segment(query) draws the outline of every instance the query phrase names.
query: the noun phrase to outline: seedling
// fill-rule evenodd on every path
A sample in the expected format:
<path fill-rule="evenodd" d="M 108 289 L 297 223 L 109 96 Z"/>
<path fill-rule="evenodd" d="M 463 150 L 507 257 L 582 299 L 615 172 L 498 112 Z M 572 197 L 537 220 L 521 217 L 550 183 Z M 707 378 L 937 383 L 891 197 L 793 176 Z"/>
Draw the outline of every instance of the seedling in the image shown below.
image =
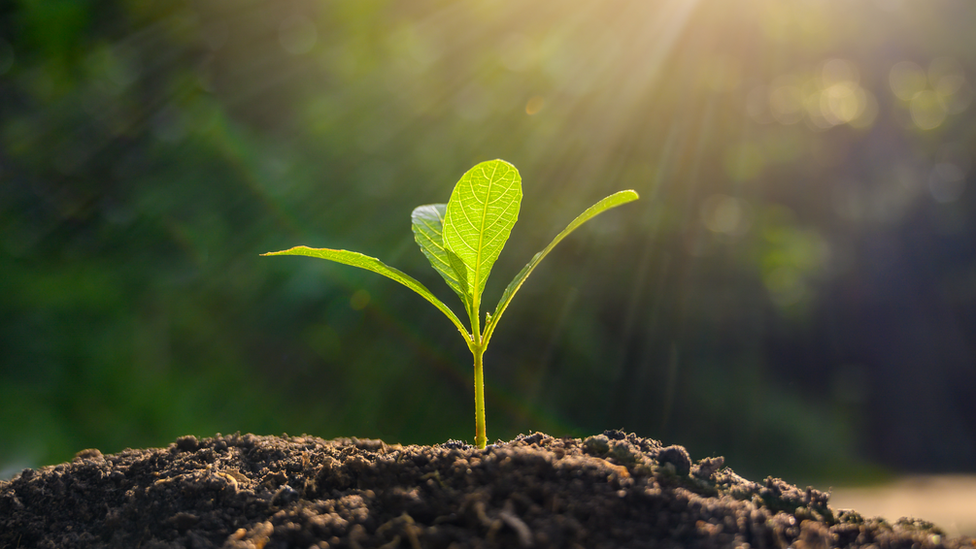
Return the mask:
<path fill-rule="evenodd" d="M 515 294 L 538 264 L 558 243 L 586 221 L 607 210 L 637 199 L 639 194 L 632 190 L 621 191 L 606 197 L 587 209 L 558 234 L 548 246 L 534 256 L 506 287 L 493 313 L 486 313 L 483 331 L 480 319 L 482 294 L 491 269 L 517 220 L 522 196 L 521 178 L 515 166 L 501 160 L 493 160 L 478 164 L 464 174 L 455 187 L 448 203 L 418 206 L 412 213 L 412 229 L 417 243 L 433 267 L 460 298 L 468 315 L 471 329 L 467 329 L 454 312 L 417 280 L 375 258 L 351 251 L 301 246 L 261 255 L 297 255 L 321 258 L 375 272 L 398 282 L 414 291 L 446 315 L 462 335 L 474 358 L 474 379 L 476 430 L 475 441 L 478 448 L 484 448 L 487 440 L 484 397 L 483 356 L 498 323 Z"/>

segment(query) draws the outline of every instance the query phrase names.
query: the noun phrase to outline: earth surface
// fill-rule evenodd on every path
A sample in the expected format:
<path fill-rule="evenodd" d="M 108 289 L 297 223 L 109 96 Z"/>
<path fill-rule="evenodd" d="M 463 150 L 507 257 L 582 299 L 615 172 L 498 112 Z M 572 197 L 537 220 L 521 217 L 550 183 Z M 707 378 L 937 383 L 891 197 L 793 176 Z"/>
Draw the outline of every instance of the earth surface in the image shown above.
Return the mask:
<path fill-rule="evenodd" d="M 389 445 L 377 440 L 234 435 L 202 439 L 186 436 L 165 448 L 137 449 L 106 456 L 94 449 L 80 451 L 71 463 L 25 470 L 9 481 L 0 481 L 0 549 L 27 547 L 50 548 L 108 547 L 115 548 L 434 548 L 555 547 L 578 548 L 671 548 L 726 547 L 824 549 L 830 547 L 899 548 L 976 547 L 974 538 L 950 538 L 933 523 L 908 518 L 892 523 L 831 507 L 827 493 L 769 478 L 757 483 L 736 475 L 720 457 L 692 461 L 685 449 L 614 430 L 582 439 L 556 438 L 538 432 L 480 450 L 456 440 L 433 446 Z"/>

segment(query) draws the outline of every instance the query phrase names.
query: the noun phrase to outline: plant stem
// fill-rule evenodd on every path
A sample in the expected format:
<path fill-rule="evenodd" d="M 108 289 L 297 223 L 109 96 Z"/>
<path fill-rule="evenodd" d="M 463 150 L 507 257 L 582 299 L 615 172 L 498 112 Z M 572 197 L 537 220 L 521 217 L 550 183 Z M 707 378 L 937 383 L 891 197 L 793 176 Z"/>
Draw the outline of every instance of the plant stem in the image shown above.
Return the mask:
<path fill-rule="evenodd" d="M 475 438 L 476 446 L 480 449 L 484 449 L 487 441 L 485 411 L 484 386 L 483 361 L 484 347 L 472 348 L 472 353 L 474 357 L 474 376 L 475 406 L 476 434 Z"/>

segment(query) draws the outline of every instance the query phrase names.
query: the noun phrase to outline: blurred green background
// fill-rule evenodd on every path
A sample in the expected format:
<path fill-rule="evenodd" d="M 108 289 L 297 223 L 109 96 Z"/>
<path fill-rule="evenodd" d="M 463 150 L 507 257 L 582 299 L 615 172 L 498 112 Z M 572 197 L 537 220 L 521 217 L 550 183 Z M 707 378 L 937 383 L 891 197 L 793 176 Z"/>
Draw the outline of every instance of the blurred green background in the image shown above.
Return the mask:
<path fill-rule="evenodd" d="M 456 310 L 463 309 L 413 242 L 409 217 L 414 205 L 446 201 L 460 175 L 479 161 L 502 157 L 519 167 L 525 184 L 522 213 L 485 293 L 492 304 L 510 278 L 583 208 L 613 191 L 634 187 L 643 197 L 584 226 L 547 258 L 515 299 L 485 358 L 489 440 L 536 430 L 579 437 L 615 427 L 687 447 L 695 459 L 722 454 L 741 475 L 827 481 L 886 471 L 972 471 L 976 462 L 976 104 L 976 4 L 962 0 L 699 0 L 641 2 L 378 0 L 6 0 L 0 10 L 0 479 L 24 468 L 68 460 L 80 449 L 164 446 L 180 435 L 243 432 L 379 437 L 389 442 L 425 443 L 474 438 L 471 356 L 449 321 L 415 294 L 375 274 L 308 258 L 261 258 L 257 254 L 300 244 L 360 250 L 417 277 Z"/>

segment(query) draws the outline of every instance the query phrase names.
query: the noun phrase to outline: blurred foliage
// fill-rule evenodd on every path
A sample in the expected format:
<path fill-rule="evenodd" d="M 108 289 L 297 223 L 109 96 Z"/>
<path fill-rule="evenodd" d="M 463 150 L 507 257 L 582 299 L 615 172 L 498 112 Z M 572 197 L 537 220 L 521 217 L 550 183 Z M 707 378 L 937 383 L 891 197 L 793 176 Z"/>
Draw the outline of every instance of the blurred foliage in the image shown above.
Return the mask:
<path fill-rule="evenodd" d="M 411 240 L 409 213 L 419 203 L 444 202 L 463 171 L 478 161 L 501 157 L 520 167 L 526 213 L 495 270 L 513 274 L 582 208 L 617 189 L 636 188 L 643 200 L 572 235 L 524 288 L 487 356 L 488 435 L 504 439 L 531 429 L 576 436 L 617 427 L 688 447 L 693 456 L 724 454 L 742 474 L 834 479 L 860 474 L 874 465 L 909 470 L 969 470 L 976 461 L 976 244 L 974 183 L 976 52 L 976 6 L 962 0 L 694 1 L 636 2 L 270 1 L 19 0 L 0 4 L 0 472 L 68 459 L 85 446 L 108 451 L 167 444 L 179 435 L 242 431 L 384 438 L 390 442 L 427 443 L 472 436 L 471 362 L 449 322 L 392 283 L 352 269 L 298 258 L 270 261 L 257 255 L 297 243 L 362 250 L 417 277 L 449 304 L 455 301 Z M 501 291 L 501 274 L 485 293 L 491 303 Z"/>

